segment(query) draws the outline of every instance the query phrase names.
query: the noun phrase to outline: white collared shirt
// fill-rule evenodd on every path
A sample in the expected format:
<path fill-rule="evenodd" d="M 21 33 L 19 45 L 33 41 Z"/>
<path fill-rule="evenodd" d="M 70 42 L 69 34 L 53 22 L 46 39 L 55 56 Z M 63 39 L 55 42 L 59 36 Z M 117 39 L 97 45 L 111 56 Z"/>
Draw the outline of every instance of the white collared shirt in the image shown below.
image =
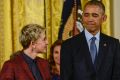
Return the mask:
<path fill-rule="evenodd" d="M 91 38 L 94 36 L 90 33 L 85 29 L 85 35 L 89 48 L 90 51 L 90 48 Z M 99 47 L 100 35 L 100 31 L 93 37 L 96 37 L 95 43 L 97 48 L 97 52 L 98 54 Z"/>

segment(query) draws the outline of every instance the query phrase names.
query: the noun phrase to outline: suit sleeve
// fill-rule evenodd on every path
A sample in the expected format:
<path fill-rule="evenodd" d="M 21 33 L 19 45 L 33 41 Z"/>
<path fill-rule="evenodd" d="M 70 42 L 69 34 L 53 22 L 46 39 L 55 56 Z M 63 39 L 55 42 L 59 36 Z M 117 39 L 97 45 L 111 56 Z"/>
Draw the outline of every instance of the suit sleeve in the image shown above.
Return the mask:
<path fill-rule="evenodd" d="M 61 62 L 60 60 L 61 64 L 59 65 L 61 65 L 60 70 L 60 79 L 63 80 L 72 80 L 72 50 L 71 46 L 69 42 L 66 42 L 62 44 L 61 49 Z"/>
<path fill-rule="evenodd" d="M 120 80 L 120 44 L 118 39 L 116 42 L 115 57 L 114 60 L 115 58 L 113 68 L 113 73 L 112 80 Z"/>
<path fill-rule="evenodd" d="M 10 61 L 6 61 L 8 62 L 5 62 L 0 73 L 0 80 L 14 80 L 14 75 L 13 66 L 11 62 Z"/>

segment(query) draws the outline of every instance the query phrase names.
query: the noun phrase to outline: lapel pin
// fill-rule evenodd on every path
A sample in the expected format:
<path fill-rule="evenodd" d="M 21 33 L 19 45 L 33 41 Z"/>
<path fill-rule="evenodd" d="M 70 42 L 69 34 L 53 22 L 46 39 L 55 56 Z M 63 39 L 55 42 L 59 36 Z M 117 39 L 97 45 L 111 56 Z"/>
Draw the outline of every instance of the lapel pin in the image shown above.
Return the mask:
<path fill-rule="evenodd" d="M 104 42 L 104 46 L 107 46 L 106 42 L 105 44 Z"/>

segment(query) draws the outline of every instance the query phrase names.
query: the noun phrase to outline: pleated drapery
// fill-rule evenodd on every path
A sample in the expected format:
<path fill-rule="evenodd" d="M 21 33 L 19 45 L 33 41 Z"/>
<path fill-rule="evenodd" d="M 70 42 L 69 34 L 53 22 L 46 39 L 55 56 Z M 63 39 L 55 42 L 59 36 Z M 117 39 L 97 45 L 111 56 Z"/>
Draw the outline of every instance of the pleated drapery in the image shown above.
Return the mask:
<path fill-rule="evenodd" d="M 19 42 L 19 34 L 22 27 L 27 24 L 31 23 L 35 23 L 40 25 L 44 27 L 46 27 L 46 33 L 48 40 L 49 44 L 47 50 L 47 54 L 41 55 L 39 56 L 46 58 L 48 58 L 49 57 L 50 47 L 53 42 L 57 39 L 58 35 L 59 28 L 61 19 L 61 15 L 63 6 L 63 4 L 65 0 L 0 0 L 0 69 L 5 61 L 9 59 L 11 54 L 12 54 L 18 50 L 22 49 L 22 48 Z M 108 17 L 107 21 L 102 28 L 102 31 L 107 34 L 111 35 L 110 24 L 110 1 L 106 0 L 102 0 L 106 7 L 106 13 Z M 86 0 L 81 0 L 83 6 L 87 1 L 88 0 Z"/>

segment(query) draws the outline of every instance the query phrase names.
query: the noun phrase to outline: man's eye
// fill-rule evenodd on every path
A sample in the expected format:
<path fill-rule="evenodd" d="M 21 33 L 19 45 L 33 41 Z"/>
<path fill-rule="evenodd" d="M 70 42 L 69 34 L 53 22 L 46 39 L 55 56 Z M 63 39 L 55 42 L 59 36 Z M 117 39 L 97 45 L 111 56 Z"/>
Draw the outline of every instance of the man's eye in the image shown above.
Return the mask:
<path fill-rule="evenodd" d="M 90 15 L 88 13 L 84 13 L 84 16 L 87 17 Z"/>
<path fill-rule="evenodd" d="M 100 15 L 93 13 L 92 16 L 94 17 L 98 17 Z"/>

